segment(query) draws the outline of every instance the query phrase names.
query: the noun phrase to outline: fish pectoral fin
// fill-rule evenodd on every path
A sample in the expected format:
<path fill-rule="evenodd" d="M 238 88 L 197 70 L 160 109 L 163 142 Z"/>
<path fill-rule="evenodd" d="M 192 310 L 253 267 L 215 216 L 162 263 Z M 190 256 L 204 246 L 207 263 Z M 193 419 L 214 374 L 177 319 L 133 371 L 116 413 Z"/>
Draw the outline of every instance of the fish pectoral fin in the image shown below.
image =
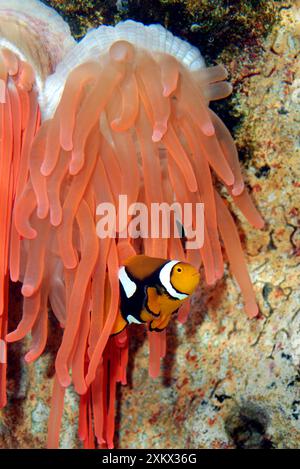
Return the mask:
<path fill-rule="evenodd" d="M 161 314 L 159 318 L 154 319 L 150 324 L 150 330 L 157 330 L 155 331 L 163 330 L 167 327 L 171 318 L 171 312 L 166 313 L 168 314 Z"/>
<path fill-rule="evenodd" d="M 155 315 L 159 315 L 160 313 L 159 295 L 157 293 L 156 288 L 152 287 L 148 287 L 147 290 L 147 308 L 151 313 Z"/>

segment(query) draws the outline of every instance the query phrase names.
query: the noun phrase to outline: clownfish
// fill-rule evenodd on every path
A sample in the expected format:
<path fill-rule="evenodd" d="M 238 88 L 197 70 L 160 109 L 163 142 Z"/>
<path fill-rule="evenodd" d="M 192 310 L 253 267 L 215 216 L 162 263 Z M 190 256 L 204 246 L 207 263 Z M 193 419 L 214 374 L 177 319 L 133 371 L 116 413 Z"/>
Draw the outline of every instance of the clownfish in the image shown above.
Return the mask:
<path fill-rule="evenodd" d="M 120 309 L 111 334 L 118 334 L 128 325 L 132 323 L 139 324 L 148 324 L 150 331 L 161 331 L 166 328 L 170 320 L 172 314 L 176 312 L 182 304 L 194 291 L 199 283 L 200 275 L 198 271 L 190 264 L 183 262 L 150 257 L 145 255 L 137 255 L 129 258 L 119 270 L 120 298 Z"/>

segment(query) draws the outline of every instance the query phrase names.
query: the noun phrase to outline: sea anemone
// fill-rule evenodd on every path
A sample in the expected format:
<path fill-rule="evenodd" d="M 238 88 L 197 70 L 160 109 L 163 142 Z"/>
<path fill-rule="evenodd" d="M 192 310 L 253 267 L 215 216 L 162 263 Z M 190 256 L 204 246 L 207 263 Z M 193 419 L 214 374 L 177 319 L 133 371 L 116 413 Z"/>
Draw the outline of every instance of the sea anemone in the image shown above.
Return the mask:
<path fill-rule="evenodd" d="M 4 339 L 7 333 L 8 279 L 9 269 L 11 278 L 15 281 L 19 279 L 20 253 L 20 237 L 11 220 L 12 209 L 15 199 L 20 197 L 23 192 L 29 176 L 29 156 L 34 137 L 40 125 L 40 111 L 38 100 L 42 93 L 45 80 L 53 72 L 65 53 L 75 42 L 72 38 L 68 27 L 55 11 L 34 0 L 28 0 L 25 5 L 22 0 L 2 0 L 0 6 L 0 140 L 1 144 L 0 157 L 0 186 L 1 190 L 0 211 L 0 322 L 0 408 L 6 404 L 6 351 Z M 12 243 L 13 250 L 9 249 Z M 10 250 L 13 255 L 9 255 Z"/>
<path fill-rule="evenodd" d="M 232 91 L 223 66 L 206 67 L 198 49 L 175 37 L 160 25 L 147 26 L 131 21 L 122 22 L 113 27 L 102 26 L 89 32 L 78 44 L 73 44 L 66 27 L 51 10 L 33 0 L 30 15 L 12 9 L 23 2 L 3 2 L 0 9 L 0 31 L 3 36 L 2 21 L 8 21 L 30 41 L 35 32 L 31 25 L 37 20 L 46 22 L 42 30 L 47 36 L 48 49 L 40 33 L 36 55 L 15 43 L 13 34 L 0 43 L 2 53 L 0 89 L 2 121 L 1 188 L 8 200 L 1 201 L 1 300 L 6 299 L 8 270 L 13 281 L 21 280 L 24 299 L 23 317 L 15 330 L 6 335 L 7 315 L 2 314 L 1 341 L 15 342 L 31 332 L 32 344 L 24 359 L 30 363 L 42 355 L 47 339 L 48 301 L 64 332 L 56 357 L 54 386 L 49 423 L 48 447 L 58 447 L 65 388 L 72 382 L 80 397 L 79 437 L 86 447 L 102 446 L 113 447 L 115 394 L 117 381 L 125 384 L 128 353 L 127 331 L 111 336 L 119 305 L 118 267 L 131 255 L 143 253 L 149 256 L 185 260 L 198 267 L 203 264 L 207 284 L 212 285 L 223 276 L 222 240 L 233 272 L 240 286 L 249 317 L 254 317 L 258 311 L 252 286 L 247 270 L 237 229 L 227 206 L 215 189 L 214 177 L 224 183 L 237 206 L 253 226 L 261 228 L 263 223 L 243 183 L 236 147 L 226 127 L 209 107 L 209 102 L 226 97 Z M 121 227 L 114 238 L 99 239 L 96 232 L 98 204 L 109 201 L 117 207 L 119 194 L 127 195 L 128 203 L 143 202 L 149 207 L 152 202 L 205 203 L 204 244 L 199 250 L 185 249 L 184 242 L 176 237 L 138 240 L 122 236 Z M 148 332 L 150 349 L 149 372 L 151 376 L 158 376 L 160 359 L 165 354 L 165 332 Z M 59 34 L 50 36 L 57 21 L 65 39 L 56 43 Z M 5 386 L 3 378 L 1 384 L 2 406 L 5 402 Z M 186 320 L 186 307 L 179 312 L 179 320 Z M 42 66 L 46 56 L 48 68 Z M 12 224 L 6 222 L 12 213 Z M 36 15 L 40 8 L 44 15 Z M 2 377 L 6 371 L 2 364 Z"/>

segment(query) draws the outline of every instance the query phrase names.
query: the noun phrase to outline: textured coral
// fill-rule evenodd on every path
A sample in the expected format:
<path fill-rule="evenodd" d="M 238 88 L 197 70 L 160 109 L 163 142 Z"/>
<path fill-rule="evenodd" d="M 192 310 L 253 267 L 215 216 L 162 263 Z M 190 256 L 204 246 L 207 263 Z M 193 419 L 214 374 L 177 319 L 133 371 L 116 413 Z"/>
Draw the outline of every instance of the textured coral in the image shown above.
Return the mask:
<path fill-rule="evenodd" d="M 161 8 L 155 16 L 144 8 L 147 22 L 168 20 L 173 31 L 186 34 L 192 42 L 227 64 L 234 87 L 233 98 L 220 104 L 219 108 L 234 129 L 246 180 L 253 189 L 252 195 L 268 224 L 263 233 L 254 230 L 237 214 L 241 235 L 248 258 L 249 271 L 255 286 L 261 311 L 259 319 L 249 321 L 245 316 L 236 284 L 228 272 L 215 288 L 209 289 L 203 285 L 197 294 L 188 322 L 183 327 L 174 321 L 168 331 L 168 354 L 164 362 L 164 370 L 160 379 L 152 380 L 147 375 L 148 351 L 144 333 L 138 327 L 132 328 L 132 345 L 129 372 L 129 386 L 119 388 L 118 429 L 119 447 L 194 448 L 298 448 L 300 441 L 300 370 L 299 259 L 300 246 L 299 213 L 299 134 L 300 70 L 298 56 L 300 49 L 299 27 L 299 7 L 296 2 L 285 2 L 273 29 L 264 39 L 261 34 L 267 32 L 275 17 L 272 2 L 243 2 L 243 16 L 236 12 L 241 28 L 239 35 L 226 40 L 226 48 L 218 38 L 212 44 L 202 45 L 202 36 L 188 29 L 193 24 L 202 24 L 195 12 L 197 7 L 211 19 L 211 26 L 205 23 L 211 37 L 224 26 L 225 2 L 220 2 L 220 9 L 212 11 L 208 5 L 217 2 L 167 1 L 151 2 Z M 20 357 L 24 352 L 17 343 L 10 349 L 11 371 L 9 377 L 9 405 L 3 412 L 3 419 L 0 425 L 0 447 L 43 447 L 45 440 L 54 353 L 58 346 L 57 325 L 52 319 L 52 336 L 44 356 L 35 365 L 24 365 Z M 100 2 L 100 17 L 87 19 L 87 13 L 96 14 L 90 7 L 93 2 L 60 2 L 51 0 L 51 6 L 68 4 L 70 15 L 76 15 L 73 31 L 96 22 L 113 21 L 120 15 L 141 19 L 133 14 L 136 2 L 124 2 L 109 13 L 116 16 L 107 17 L 103 7 L 111 2 Z M 77 447 L 75 395 L 68 389 L 61 443 L 63 447 Z M 178 26 L 170 12 L 189 12 Z M 13 309 L 20 310 L 16 286 L 11 293 Z M 262 24 L 261 29 L 255 28 L 254 18 Z M 239 51 L 236 47 L 239 40 L 244 42 Z"/>
<path fill-rule="evenodd" d="M 56 9 L 69 23 L 75 37 L 82 37 L 89 28 L 101 24 L 111 24 L 129 18 L 149 24 L 158 22 L 171 29 L 173 33 L 183 37 L 193 43 L 198 44 L 207 56 L 215 57 L 226 47 L 235 47 L 244 46 L 246 41 L 253 43 L 260 40 L 262 35 L 269 31 L 278 14 L 278 2 L 266 0 L 235 1 L 189 0 L 98 0 L 94 1 L 84 0 L 43 0 L 43 2 Z"/>

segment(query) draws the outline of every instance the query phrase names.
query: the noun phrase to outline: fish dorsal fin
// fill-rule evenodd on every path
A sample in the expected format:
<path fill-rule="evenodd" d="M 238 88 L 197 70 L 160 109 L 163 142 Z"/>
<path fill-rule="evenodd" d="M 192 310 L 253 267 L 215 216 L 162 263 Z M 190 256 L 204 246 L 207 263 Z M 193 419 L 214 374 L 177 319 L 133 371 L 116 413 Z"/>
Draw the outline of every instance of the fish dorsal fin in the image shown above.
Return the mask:
<path fill-rule="evenodd" d="M 138 255 L 128 258 L 124 264 L 128 273 L 134 278 L 141 281 L 150 276 L 163 265 L 168 261 L 165 259 L 159 258 L 155 258 L 144 255 Z"/>

